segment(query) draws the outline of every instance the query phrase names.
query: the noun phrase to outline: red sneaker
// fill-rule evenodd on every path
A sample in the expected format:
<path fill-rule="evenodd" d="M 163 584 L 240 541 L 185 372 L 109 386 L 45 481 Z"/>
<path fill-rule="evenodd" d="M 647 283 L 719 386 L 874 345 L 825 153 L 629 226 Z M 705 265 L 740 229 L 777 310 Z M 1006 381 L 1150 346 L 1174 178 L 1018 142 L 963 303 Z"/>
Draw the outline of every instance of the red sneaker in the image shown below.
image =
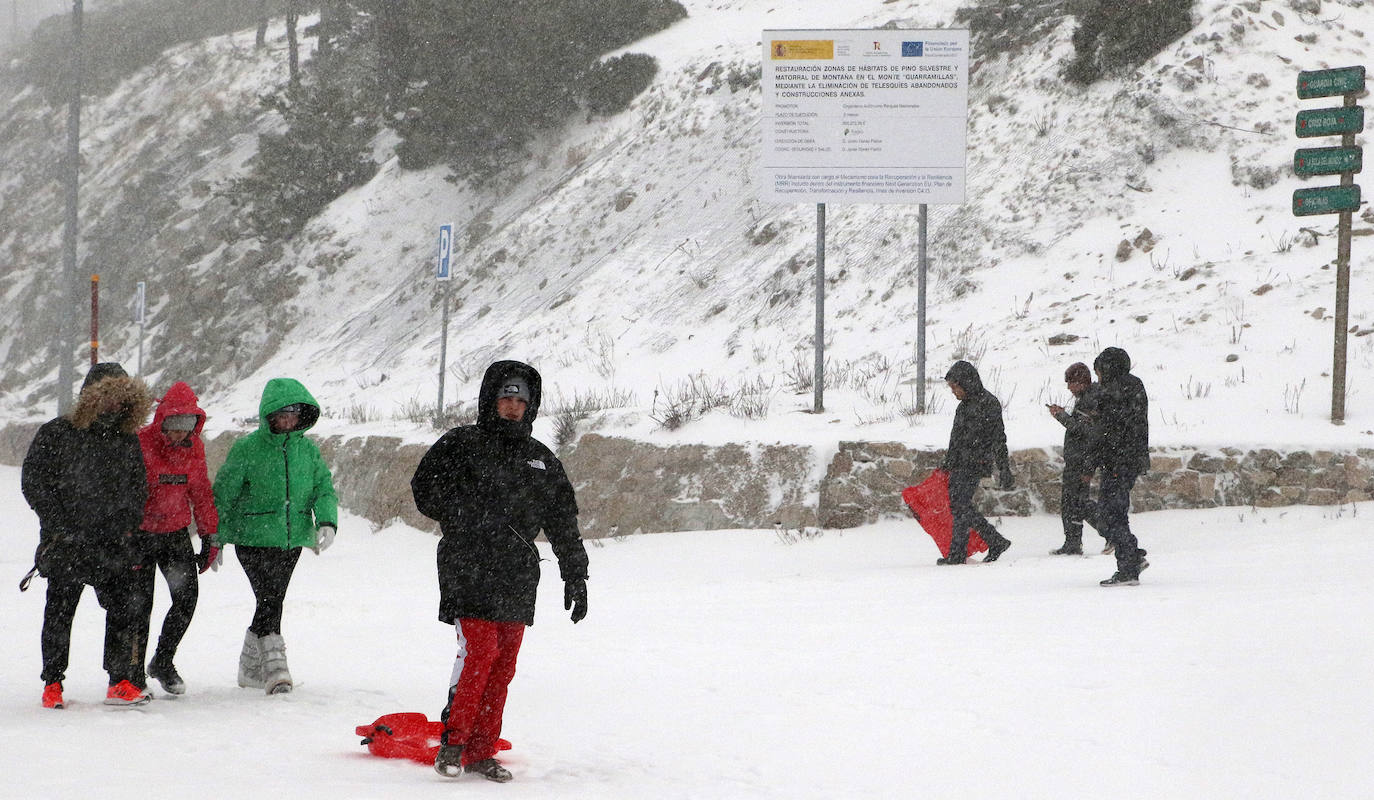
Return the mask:
<path fill-rule="evenodd" d="M 42 706 L 45 708 L 62 709 L 65 707 L 62 693 L 63 689 L 61 682 L 59 681 L 45 685 L 42 696 Z"/>
<path fill-rule="evenodd" d="M 109 687 L 104 704 L 115 706 L 127 706 L 142 705 L 151 701 L 152 695 L 144 690 L 137 687 L 127 680 L 123 680 L 116 684 Z"/>

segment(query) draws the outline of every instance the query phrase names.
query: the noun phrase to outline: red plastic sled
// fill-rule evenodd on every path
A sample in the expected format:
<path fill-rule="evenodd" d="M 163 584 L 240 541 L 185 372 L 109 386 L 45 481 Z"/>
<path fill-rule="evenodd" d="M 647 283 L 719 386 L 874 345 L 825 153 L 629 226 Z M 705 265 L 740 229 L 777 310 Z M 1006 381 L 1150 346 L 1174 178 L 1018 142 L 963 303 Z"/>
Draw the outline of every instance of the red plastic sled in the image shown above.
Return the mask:
<path fill-rule="evenodd" d="M 361 744 L 368 747 L 371 754 L 387 758 L 404 758 L 427 764 L 433 764 L 440 746 L 440 737 L 444 730 L 444 723 L 430 720 L 421 712 L 400 712 L 381 716 L 373 724 L 357 726 L 354 733 L 363 737 Z M 506 739 L 498 739 L 497 750 L 509 750 L 512 746 Z"/>
<path fill-rule="evenodd" d="M 947 472 L 937 469 L 921 483 L 903 490 L 901 496 L 915 518 L 936 544 L 942 557 L 948 556 L 952 538 L 953 519 L 948 496 L 949 477 Z M 987 551 L 988 547 L 976 530 L 970 529 L 968 548 L 969 555 Z"/>

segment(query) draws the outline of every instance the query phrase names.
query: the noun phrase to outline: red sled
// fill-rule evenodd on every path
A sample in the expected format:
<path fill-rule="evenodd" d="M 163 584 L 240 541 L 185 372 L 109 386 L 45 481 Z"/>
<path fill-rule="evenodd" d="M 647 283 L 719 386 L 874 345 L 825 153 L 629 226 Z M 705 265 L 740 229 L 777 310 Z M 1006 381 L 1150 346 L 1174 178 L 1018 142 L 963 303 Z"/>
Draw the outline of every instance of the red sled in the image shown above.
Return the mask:
<path fill-rule="evenodd" d="M 373 724 L 357 726 L 354 733 L 363 737 L 361 744 L 368 747 L 371 754 L 386 758 L 404 758 L 427 764 L 433 764 L 440 747 L 440 738 L 445 728 L 442 722 L 428 720 L 425 714 L 417 712 L 400 712 L 381 716 Z M 506 739 L 498 739 L 497 750 L 510 750 L 511 745 Z"/>
<path fill-rule="evenodd" d="M 948 557 L 952 538 L 953 520 L 948 497 L 949 476 L 946 471 L 937 469 L 921 483 L 903 490 L 901 496 L 917 521 L 936 544 L 942 557 Z M 972 527 L 969 532 L 968 555 L 988 551 L 988 546 Z"/>

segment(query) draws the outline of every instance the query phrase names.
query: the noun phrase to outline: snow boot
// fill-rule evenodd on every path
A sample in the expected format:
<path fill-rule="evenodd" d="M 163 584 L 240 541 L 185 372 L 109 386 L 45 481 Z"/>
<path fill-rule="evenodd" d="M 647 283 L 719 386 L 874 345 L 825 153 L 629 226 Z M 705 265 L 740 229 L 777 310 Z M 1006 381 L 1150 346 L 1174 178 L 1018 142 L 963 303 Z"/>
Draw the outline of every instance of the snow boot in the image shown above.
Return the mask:
<path fill-rule="evenodd" d="M 1066 533 L 1064 544 L 1059 548 L 1050 551 L 1050 555 L 1082 555 L 1084 551 L 1083 552 L 1081 530 L 1078 534 L 1070 533 Z"/>
<path fill-rule="evenodd" d="M 262 646 L 260 638 L 250 630 L 245 633 L 245 638 L 240 655 L 237 681 L 239 686 L 245 688 L 263 688 L 264 684 Z"/>
<path fill-rule="evenodd" d="M 965 556 L 961 557 L 952 553 L 951 555 L 939 558 L 936 562 L 937 565 L 960 565 L 966 563 L 967 557 Z"/>
<path fill-rule="evenodd" d="M 1139 581 L 1138 577 L 1128 575 L 1118 571 L 1108 579 L 1101 581 L 1099 585 L 1105 587 L 1128 586 L 1139 586 Z"/>
<path fill-rule="evenodd" d="M 146 674 L 150 678 L 157 680 L 165 691 L 170 694 L 177 695 L 185 694 L 186 689 L 185 682 L 170 661 L 163 661 L 156 658 L 149 663 Z"/>
<path fill-rule="evenodd" d="M 476 774 L 491 781 L 501 783 L 510 782 L 513 778 L 513 774 L 505 768 L 494 758 L 487 758 L 462 767 L 464 773 Z"/>
<path fill-rule="evenodd" d="M 65 707 L 63 696 L 63 689 L 61 681 L 56 681 L 45 685 L 42 696 L 42 704 L 43 708 L 62 709 Z"/>
<path fill-rule="evenodd" d="M 989 548 L 981 563 L 990 563 L 996 561 L 1013 543 L 1004 537 L 999 540 L 989 544 Z"/>
<path fill-rule="evenodd" d="M 460 745 L 442 745 L 436 755 L 434 766 L 435 771 L 444 777 L 455 778 L 462 774 L 461 755 L 464 748 Z"/>
<path fill-rule="evenodd" d="M 263 636 L 260 641 L 262 652 L 263 685 L 267 694 L 289 693 L 293 687 L 292 679 L 288 667 L 283 636 L 279 633 Z"/>

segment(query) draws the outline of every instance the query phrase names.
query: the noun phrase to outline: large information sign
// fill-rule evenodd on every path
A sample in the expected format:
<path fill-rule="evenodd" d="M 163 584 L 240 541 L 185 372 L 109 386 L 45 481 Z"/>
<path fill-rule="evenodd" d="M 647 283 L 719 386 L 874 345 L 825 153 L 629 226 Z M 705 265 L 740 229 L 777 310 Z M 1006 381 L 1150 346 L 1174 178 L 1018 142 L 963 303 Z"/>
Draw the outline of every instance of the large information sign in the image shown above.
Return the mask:
<path fill-rule="evenodd" d="M 763 98 L 762 198 L 778 202 L 813 203 L 962 203 L 965 198 L 966 137 L 968 92 L 969 32 L 961 29 L 896 30 L 771 30 L 763 32 L 762 80 Z"/>

